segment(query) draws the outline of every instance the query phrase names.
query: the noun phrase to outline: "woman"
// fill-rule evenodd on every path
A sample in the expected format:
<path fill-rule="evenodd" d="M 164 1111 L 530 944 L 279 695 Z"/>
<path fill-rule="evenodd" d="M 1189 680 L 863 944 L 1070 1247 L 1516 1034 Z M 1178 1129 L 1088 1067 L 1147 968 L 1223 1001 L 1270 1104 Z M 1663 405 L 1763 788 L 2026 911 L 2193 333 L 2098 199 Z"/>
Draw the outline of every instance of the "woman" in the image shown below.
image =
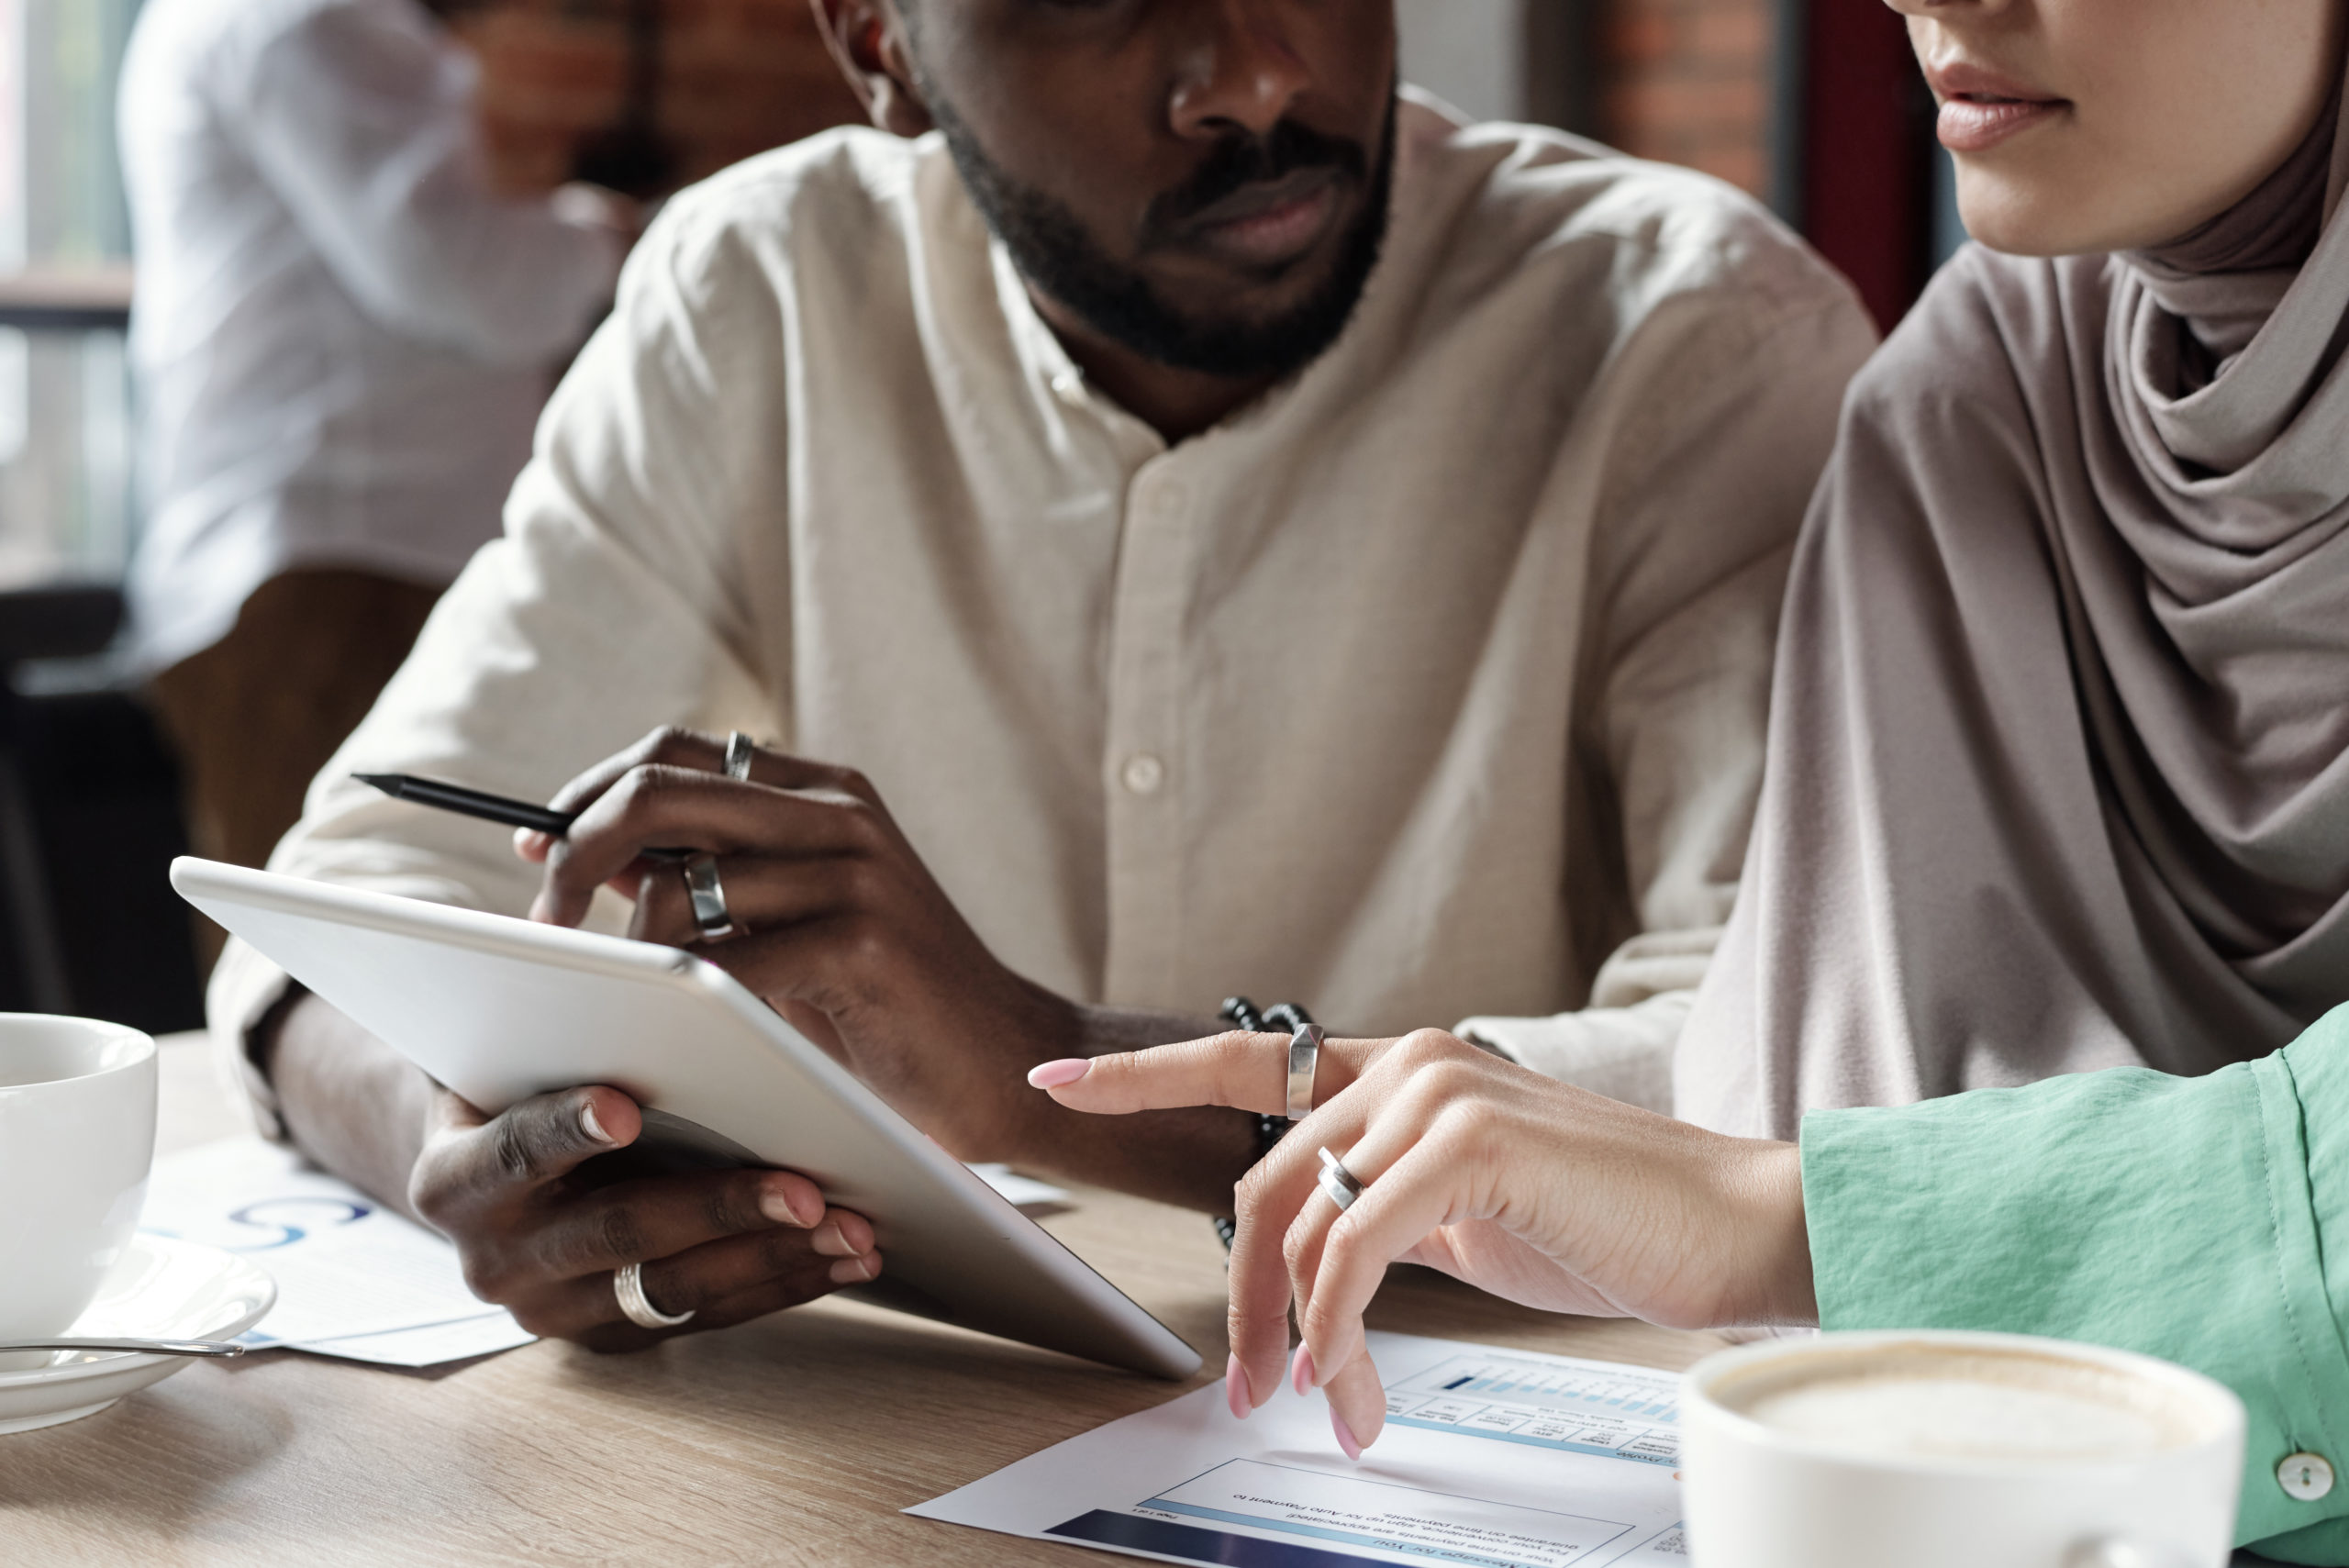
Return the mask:
<path fill-rule="evenodd" d="M 2337 335 L 2349 301 L 2349 223 L 2328 223 L 2348 172 L 2340 0 L 1897 0 L 1943 107 L 1964 214 L 1975 236 L 1857 382 L 1799 549 L 1781 632 L 1765 791 L 1739 907 L 1675 1061 L 1676 1114 L 1719 1129 L 1789 1138 L 1810 1107 L 1894 1104 L 2118 1064 L 2192 1074 L 2271 1052 L 2349 996 L 2349 380 Z"/>
<path fill-rule="evenodd" d="M 1358 1318 L 1389 1259 L 1411 1258 L 1551 1309 L 1634 1313 L 1663 1323 L 2001 1328 L 2124 1344 L 2202 1368 L 2235 1386 L 2253 1412 L 2241 1537 L 2283 1561 L 2349 1564 L 2349 1487 L 2285 1487 L 2278 1462 L 2301 1451 L 2349 1462 L 2349 1017 L 2308 1027 L 2349 995 L 2349 381 L 2340 362 L 2349 297 L 2342 0 L 1897 0 L 1937 95 L 1976 236 L 1861 379 L 1798 558 L 1780 649 L 1766 790 L 1736 918 L 1680 1049 L 1679 1108 L 1706 1132 L 1541 1080 L 1438 1034 L 1330 1048 L 1314 1112 L 1243 1185 L 1233 1272 L 1233 1407 L 1261 1404 L 1278 1385 L 1291 1301 L 1304 1336 L 1293 1375 L 1324 1389 L 1348 1451 L 1376 1435 L 1385 1408 Z M 1211 1101 L 1279 1109 L 1278 1041 L 1241 1036 L 1037 1070 L 1064 1105 L 1108 1112 Z M 1365 1186 L 1342 1218 L 1314 1184 L 1325 1147 Z"/>

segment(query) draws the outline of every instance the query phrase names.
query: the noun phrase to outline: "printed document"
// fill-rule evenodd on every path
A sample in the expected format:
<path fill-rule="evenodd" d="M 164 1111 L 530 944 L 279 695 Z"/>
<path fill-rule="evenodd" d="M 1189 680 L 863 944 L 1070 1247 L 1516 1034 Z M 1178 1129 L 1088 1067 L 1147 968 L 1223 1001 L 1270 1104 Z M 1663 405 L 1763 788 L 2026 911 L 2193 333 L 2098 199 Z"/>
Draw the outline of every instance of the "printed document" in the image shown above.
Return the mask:
<path fill-rule="evenodd" d="M 284 1347 L 394 1366 L 428 1366 L 510 1349 L 534 1340 L 504 1310 L 480 1301 L 465 1285 L 455 1248 L 445 1239 L 385 1208 L 350 1184 L 307 1166 L 292 1150 L 250 1139 L 232 1139 L 161 1159 L 154 1163 L 141 1224 L 144 1230 L 233 1251 L 268 1270 L 279 1283 L 278 1303 L 245 1341 L 257 1348 Z"/>
<path fill-rule="evenodd" d="M 1372 1333 L 1371 1350 L 1387 1381 L 1387 1429 L 1358 1463 L 1337 1448 L 1323 1396 L 1284 1391 L 1243 1422 L 1230 1415 L 1221 1381 L 1061 1444 L 907 1512 L 942 1521 L 1172 1562 L 1255 1568 L 1338 1568 L 1352 1562 L 1463 1565 L 1466 1568 L 1653 1568 L 1687 1562 L 1678 1476 L 1678 1377 L 1654 1370 L 1402 1335 Z"/>

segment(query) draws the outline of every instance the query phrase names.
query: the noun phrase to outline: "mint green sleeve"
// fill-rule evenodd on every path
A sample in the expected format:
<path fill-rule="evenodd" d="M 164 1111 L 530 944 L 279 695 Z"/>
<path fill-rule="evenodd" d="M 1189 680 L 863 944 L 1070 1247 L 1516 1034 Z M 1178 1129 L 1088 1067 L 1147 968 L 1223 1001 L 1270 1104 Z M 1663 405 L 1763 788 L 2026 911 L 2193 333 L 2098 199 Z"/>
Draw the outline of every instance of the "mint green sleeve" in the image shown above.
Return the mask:
<path fill-rule="evenodd" d="M 2021 1089 L 1979 1091 L 1906 1107 L 1813 1112 L 1801 1127 L 1805 1202 L 1822 1326 L 1827 1329 L 1951 1328 L 2043 1334 L 2140 1351 L 2202 1371 L 2236 1390 L 2250 1412 L 2239 1540 L 2282 1562 L 2349 1565 L 2349 1352 L 2343 1346 L 2343 1305 L 2349 1305 L 2349 1008 L 2343 1008 L 2275 1056 L 2192 1080 L 2131 1069 L 2065 1077 Z M 2299 1451 L 2325 1456 L 2342 1480 L 2323 1499 L 2297 1502 L 2281 1489 L 2276 1467 Z"/>

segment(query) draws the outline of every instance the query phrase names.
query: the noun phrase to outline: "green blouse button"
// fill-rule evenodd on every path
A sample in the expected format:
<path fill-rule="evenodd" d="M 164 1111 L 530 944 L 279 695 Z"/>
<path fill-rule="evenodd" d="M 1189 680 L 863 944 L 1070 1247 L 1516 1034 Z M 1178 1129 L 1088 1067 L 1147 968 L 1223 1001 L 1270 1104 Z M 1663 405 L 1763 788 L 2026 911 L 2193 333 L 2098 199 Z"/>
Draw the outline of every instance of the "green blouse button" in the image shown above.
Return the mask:
<path fill-rule="evenodd" d="M 2328 1496 L 2334 1486 L 2334 1469 L 2323 1456 L 2303 1451 L 2290 1455 L 2278 1465 L 2277 1474 L 2283 1490 L 2294 1499 L 2305 1502 L 2318 1501 Z"/>

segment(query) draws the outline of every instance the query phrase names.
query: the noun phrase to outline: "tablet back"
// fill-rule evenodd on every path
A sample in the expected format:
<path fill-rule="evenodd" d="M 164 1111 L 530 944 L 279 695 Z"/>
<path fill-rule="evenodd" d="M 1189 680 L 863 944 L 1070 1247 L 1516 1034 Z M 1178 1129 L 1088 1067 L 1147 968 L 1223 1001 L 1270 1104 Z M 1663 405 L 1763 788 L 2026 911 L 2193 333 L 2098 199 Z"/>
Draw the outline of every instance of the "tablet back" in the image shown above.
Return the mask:
<path fill-rule="evenodd" d="M 971 1329 L 1164 1377 L 1186 1378 L 1201 1364 L 1195 1351 L 889 1107 L 723 971 L 676 950 L 184 858 L 173 865 L 173 887 L 312 991 L 472 1103 L 492 1112 L 540 1093 L 591 1083 L 619 1087 L 648 1108 L 648 1139 L 664 1141 L 671 1155 L 791 1167 L 818 1182 L 831 1202 L 870 1218 L 885 1263 L 885 1278 L 861 1294 Z"/>

